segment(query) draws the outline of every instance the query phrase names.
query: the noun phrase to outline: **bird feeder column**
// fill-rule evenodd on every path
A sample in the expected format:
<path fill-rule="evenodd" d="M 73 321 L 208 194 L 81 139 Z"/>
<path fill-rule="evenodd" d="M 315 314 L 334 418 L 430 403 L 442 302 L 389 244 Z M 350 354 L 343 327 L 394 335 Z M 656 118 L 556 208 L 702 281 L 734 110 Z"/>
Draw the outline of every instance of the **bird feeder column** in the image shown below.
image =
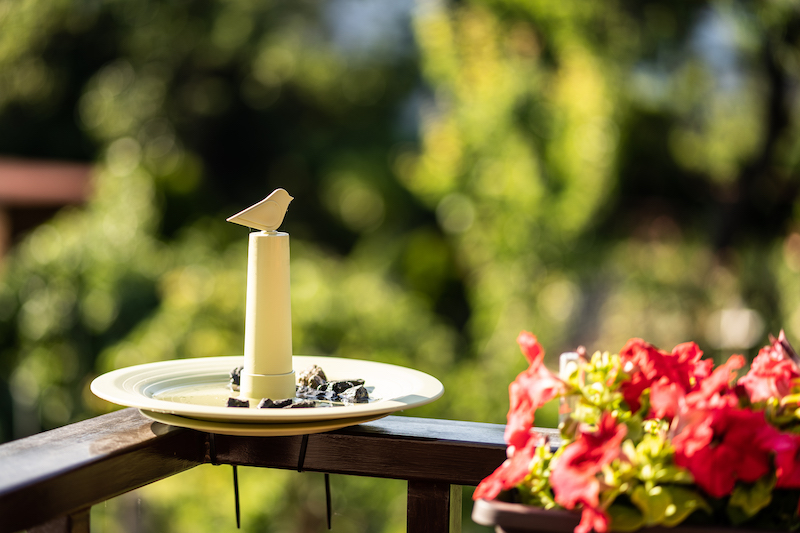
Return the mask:
<path fill-rule="evenodd" d="M 244 367 L 241 373 L 240 397 L 255 399 L 267 398 L 279 399 L 295 397 L 295 375 L 292 364 L 291 304 L 290 293 L 290 256 L 289 233 L 275 231 L 282 221 L 291 198 L 283 189 L 278 189 L 263 201 L 228 219 L 233 222 L 263 230 L 249 234 L 245 327 Z"/>
<path fill-rule="evenodd" d="M 249 241 L 245 327 L 244 366 L 241 377 L 241 395 L 254 399 L 267 398 L 277 399 L 293 397 L 295 393 L 295 378 L 292 366 L 291 304 L 290 295 L 290 250 L 288 233 L 262 231 L 249 234 Z"/>

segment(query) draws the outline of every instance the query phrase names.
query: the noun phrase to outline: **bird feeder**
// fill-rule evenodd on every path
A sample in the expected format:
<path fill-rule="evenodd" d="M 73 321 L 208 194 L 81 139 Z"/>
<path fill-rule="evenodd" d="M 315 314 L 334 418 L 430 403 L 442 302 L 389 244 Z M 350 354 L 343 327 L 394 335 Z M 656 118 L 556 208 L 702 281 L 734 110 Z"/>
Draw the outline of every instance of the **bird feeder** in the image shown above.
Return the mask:
<path fill-rule="evenodd" d="M 295 374 L 292 363 L 292 347 L 290 283 L 290 253 L 289 234 L 277 231 L 285 216 L 289 203 L 293 198 L 283 189 L 277 189 L 260 202 L 227 219 L 231 222 L 259 230 L 249 234 L 245 326 L 244 367 L 241 373 L 240 397 L 251 399 L 271 398 L 278 399 L 295 397 Z"/>

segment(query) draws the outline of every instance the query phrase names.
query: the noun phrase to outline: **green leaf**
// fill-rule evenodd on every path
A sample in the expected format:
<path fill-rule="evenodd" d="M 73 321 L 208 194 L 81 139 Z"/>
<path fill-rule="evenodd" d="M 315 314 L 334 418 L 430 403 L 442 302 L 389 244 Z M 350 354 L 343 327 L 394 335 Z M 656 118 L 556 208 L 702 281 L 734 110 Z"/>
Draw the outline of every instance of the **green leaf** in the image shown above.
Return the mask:
<path fill-rule="evenodd" d="M 670 465 L 659 469 L 655 476 L 655 480 L 662 483 L 673 483 L 690 484 L 694 483 L 694 478 L 688 470 L 674 465 Z"/>
<path fill-rule="evenodd" d="M 696 510 L 701 509 L 710 512 L 711 510 L 706 501 L 695 491 L 684 487 L 671 485 L 654 487 L 648 490 L 641 484 L 633 490 L 630 497 L 632 502 L 642 511 L 644 525 L 649 526 L 660 524 L 671 527 L 680 523 Z"/>
<path fill-rule="evenodd" d="M 662 523 L 668 508 L 672 502 L 670 497 L 660 486 L 654 487 L 649 490 L 642 485 L 638 485 L 633 491 L 630 497 L 632 502 L 642 511 L 644 522 L 646 526 Z"/>
<path fill-rule="evenodd" d="M 641 440 L 644 434 L 642 422 L 641 417 L 637 415 L 637 416 L 631 418 L 625 422 L 627 430 L 627 437 L 635 442 Z"/>
<path fill-rule="evenodd" d="M 749 519 L 770 503 L 775 482 L 774 476 L 766 476 L 761 478 L 752 484 L 745 484 L 741 483 L 737 484 L 730 498 L 728 506 L 729 515 L 733 521 L 735 517 L 740 523 L 744 517 L 744 520 Z"/>
<path fill-rule="evenodd" d="M 644 526 L 644 518 L 641 512 L 634 508 L 627 505 L 619 504 L 614 504 L 608 508 L 607 512 L 611 521 L 611 527 L 612 531 L 627 532 L 635 531 Z"/>
<path fill-rule="evenodd" d="M 711 508 L 704 498 L 703 498 L 694 490 L 681 486 L 672 485 L 664 487 L 664 491 L 668 494 L 671 500 L 671 504 L 667 509 L 662 524 L 668 527 L 672 527 L 680 523 L 696 510 L 702 510 L 709 513 L 713 512 Z"/>

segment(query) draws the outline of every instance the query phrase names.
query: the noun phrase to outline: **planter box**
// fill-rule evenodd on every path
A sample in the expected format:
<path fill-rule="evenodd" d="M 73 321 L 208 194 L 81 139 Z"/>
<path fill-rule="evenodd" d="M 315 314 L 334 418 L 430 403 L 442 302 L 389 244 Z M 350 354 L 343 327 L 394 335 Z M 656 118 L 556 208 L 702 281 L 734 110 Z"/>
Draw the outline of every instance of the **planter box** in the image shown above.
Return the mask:
<path fill-rule="evenodd" d="M 571 533 L 580 521 L 580 514 L 563 510 L 548 510 L 516 503 L 511 503 L 495 500 L 477 500 L 473 505 L 472 520 L 478 524 L 488 526 L 494 526 L 497 533 L 525 533 L 529 532 L 546 533 Z M 765 533 L 767 532 L 724 527 L 679 526 L 674 528 L 660 527 L 642 528 L 643 533 Z"/>
<path fill-rule="evenodd" d="M 560 510 L 547 510 L 516 503 L 511 503 L 495 500 L 478 500 L 473 503 L 472 520 L 480 525 L 493 526 L 498 533 L 515 533 L 535 531 L 541 533 L 571 533 L 580 521 L 580 515 L 571 512 Z"/>

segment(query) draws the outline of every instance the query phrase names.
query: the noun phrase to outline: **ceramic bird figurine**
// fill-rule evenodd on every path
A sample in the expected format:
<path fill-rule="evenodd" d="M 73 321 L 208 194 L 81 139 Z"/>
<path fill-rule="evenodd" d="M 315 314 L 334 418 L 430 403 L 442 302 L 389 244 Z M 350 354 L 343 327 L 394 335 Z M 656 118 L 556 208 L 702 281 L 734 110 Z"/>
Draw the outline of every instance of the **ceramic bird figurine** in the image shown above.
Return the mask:
<path fill-rule="evenodd" d="M 289 204 L 293 198 L 284 189 L 280 188 L 274 191 L 263 200 L 244 210 L 228 218 L 227 221 L 235 223 L 252 228 L 270 232 L 277 230 L 284 218 Z"/>

